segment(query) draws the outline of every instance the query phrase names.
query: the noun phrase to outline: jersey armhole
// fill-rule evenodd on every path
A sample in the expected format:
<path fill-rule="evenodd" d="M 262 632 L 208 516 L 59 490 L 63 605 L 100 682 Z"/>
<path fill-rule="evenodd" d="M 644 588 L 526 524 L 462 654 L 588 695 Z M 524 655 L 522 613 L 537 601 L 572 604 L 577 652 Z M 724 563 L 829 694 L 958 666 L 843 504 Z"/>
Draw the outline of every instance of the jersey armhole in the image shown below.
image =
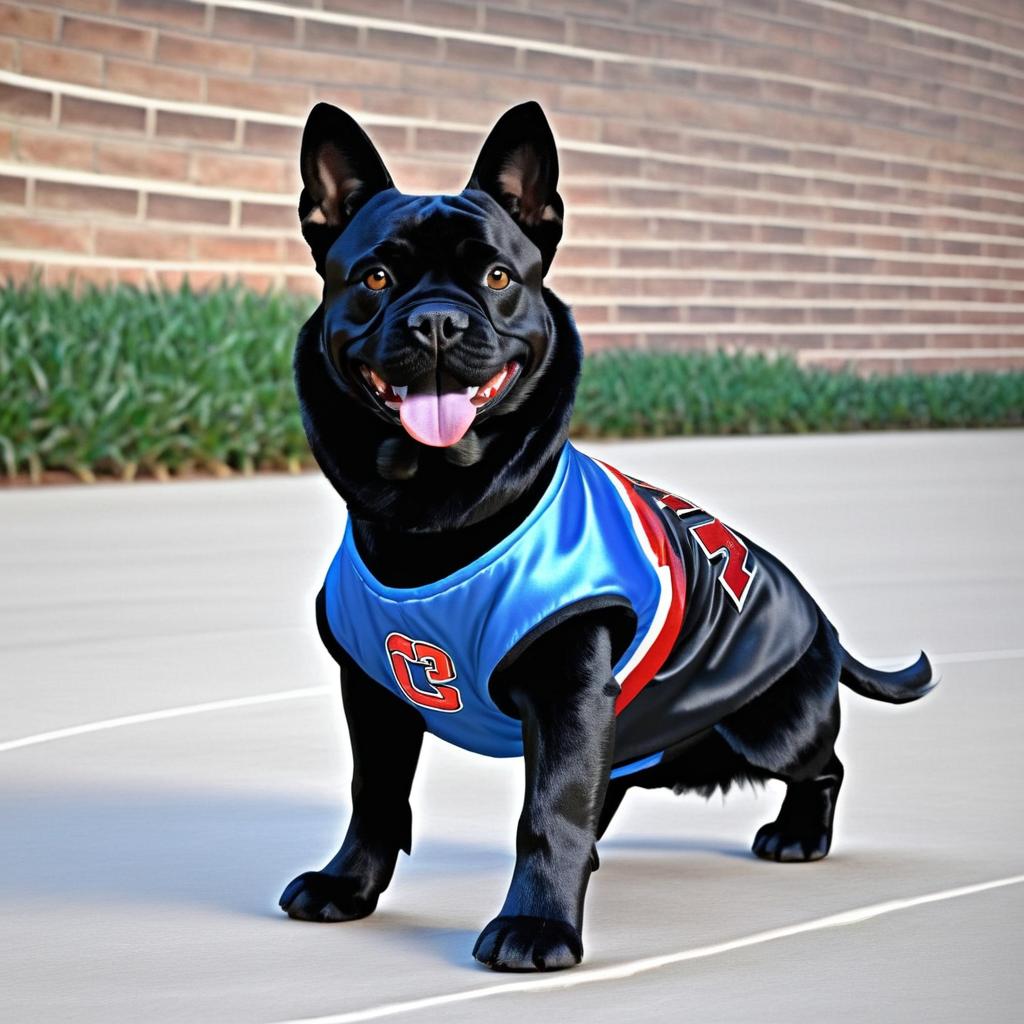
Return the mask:
<path fill-rule="evenodd" d="M 540 637 L 575 616 L 606 608 L 618 609 L 626 614 L 617 616 L 612 626 L 613 667 L 633 642 L 637 626 L 637 617 L 629 601 L 624 596 L 612 594 L 584 598 L 560 608 L 530 629 L 503 657 L 492 671 L 488 684 L 488 690 L 492 700 L 502 713 L 514 718 L 519 718 L 516 709 L 506 706 L 506 702 L 499 700 L 491 688 L 494 679 L 502 672 L 512 667 L 521 655 Z"/>

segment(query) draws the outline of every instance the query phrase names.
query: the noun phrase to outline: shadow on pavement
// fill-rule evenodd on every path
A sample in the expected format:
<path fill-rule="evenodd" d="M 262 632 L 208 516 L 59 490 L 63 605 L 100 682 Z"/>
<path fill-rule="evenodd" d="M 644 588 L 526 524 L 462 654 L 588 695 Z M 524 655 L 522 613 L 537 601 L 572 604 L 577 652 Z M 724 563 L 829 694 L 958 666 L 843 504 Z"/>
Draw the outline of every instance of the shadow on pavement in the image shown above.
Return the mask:
<path fill-rule="evenodd" d="M 7 839 L 0 847 L 0 894 L 80 901 L 115 899 L 123 903 L 197 905 L 262 917 L 281 917 L 276 901 L 287 882 L 299 872 L 321 866 L 335 851 L 344 833 L 349 809 L 340 803 L 294 800 L 275 793 L 257 797 L 240 793 L 76 789 L 70 787 L 58 792 L 43 790 L 0 795 L 0 813 Z M 421 875 L 451 875 L 456 871 L 488 871 L 511 862 L 507 851 L 471 843 L 418 842 L 414 859 L 402 858 L 398 871 L 408 879 Z"/>

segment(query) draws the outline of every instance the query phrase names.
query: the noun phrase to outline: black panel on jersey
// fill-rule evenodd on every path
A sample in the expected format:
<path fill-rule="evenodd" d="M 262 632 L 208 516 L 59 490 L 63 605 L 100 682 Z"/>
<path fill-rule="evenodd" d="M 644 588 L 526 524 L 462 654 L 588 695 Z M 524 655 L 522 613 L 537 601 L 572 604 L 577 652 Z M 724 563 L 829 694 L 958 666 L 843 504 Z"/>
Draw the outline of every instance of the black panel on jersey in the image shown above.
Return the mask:
<path fill-rule="evenodd" d="M 707 555 L 690 528 L 714 522 L 714 516 L 698 508 L 681 515 L 659 502 L 664 492 L 634 481 L 637 493 L 654 510 L 686 572 L 686 608 L 681 631 L 661 669 L 618 715 L 614 761 L 619 765 L 659 752 L 703 731 L 763 691 L 798 661 L 813 640 L 821 612 L 795 576 L 776 558 L 735 531 L 731 532 L 748 548 L 747 566 L 753 573 L 744 593 L 741 608 L 720 582 L 726 558 Z"/>

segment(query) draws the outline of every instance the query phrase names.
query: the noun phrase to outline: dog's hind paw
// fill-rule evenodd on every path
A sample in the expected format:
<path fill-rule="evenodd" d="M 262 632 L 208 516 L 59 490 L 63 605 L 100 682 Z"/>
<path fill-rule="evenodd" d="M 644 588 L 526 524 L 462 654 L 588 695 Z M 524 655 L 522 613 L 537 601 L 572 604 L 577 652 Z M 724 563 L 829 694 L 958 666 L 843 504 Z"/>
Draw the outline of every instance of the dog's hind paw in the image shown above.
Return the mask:
<path fill-rule="evenodd" d="M 831 832 L 824 830 L 814 830 L 798 831 L 777 821 L 762 826 L 756 834 L 752 847 L 753 854 L 763 859 L 778 862 L 808 862 L 822 859 L 828 854 L 831 841 Z"/>
<path fill-rule="evenodd" d="M 289 883 L 279 900 L 279 905 L 292 919 L 330 923 L 356 920 L 367 916 L 375 910 L 379 893 L 366 891 L 365 883 L 361 879 L 351 876 L 335 876 L 321 872 L 311 871 L 302 874 Z"/>
<path fill-rule="evenodd" d="M 527 916 L 499 916 L 490 922 L 480 934 L 473 951 L 473 956 L 484 965 L 498 971 L 551 971 L 572 967 L 580 963 L 583 953 L 582 943 L 578 932 L 573 926 L 563 921 Z"/>

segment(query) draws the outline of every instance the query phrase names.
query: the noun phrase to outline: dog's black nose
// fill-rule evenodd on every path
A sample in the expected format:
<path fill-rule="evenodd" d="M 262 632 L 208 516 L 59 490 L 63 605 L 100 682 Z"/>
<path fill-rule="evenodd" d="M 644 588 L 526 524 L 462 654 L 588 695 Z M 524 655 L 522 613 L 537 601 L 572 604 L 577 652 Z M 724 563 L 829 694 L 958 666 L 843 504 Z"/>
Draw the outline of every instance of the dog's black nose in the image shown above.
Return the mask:
<path fill-rule="evenodd" d="M 448 305 L 420 306 L 410 314 L 407 323 L 409 328 L 416 339 L 431 346 L 435 351 L 439 351 L 460 339 L 469 325 L 469 314 L 456 307 Z"/>

